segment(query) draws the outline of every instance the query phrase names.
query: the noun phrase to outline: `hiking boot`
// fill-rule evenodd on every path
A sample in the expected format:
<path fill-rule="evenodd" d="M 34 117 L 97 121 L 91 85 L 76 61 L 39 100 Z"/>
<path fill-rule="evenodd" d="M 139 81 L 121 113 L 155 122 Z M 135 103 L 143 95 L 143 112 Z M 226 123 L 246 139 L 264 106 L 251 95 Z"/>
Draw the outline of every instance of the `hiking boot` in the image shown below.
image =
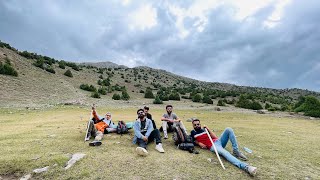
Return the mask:
<path fill-rule="evenodd" d="M 245 167 L 245 171 L 249 173 L 251 176 L 255 176 L 257 171 L 257 168 L 253 166 L 248 165 L 248 166 Z"/>
<path fill-rule="evenodd" d="M 89 143 L 89 146 L 100 146 L 102 144 L 101 141 L 93 141 Z"/>
<path fill-rule="evenodd" d="M 233 153 L 234 156 L 244 161 L 247 161 L 247 157 L 242 153 L 238 150 L 234 150 Z"/>
<path fill-rule="evenodd" d="M 156 145 L 155 149 L 161 153 L 164 153 L 165 152 L 163 148 L 161 143 L 160 143 Z"/>

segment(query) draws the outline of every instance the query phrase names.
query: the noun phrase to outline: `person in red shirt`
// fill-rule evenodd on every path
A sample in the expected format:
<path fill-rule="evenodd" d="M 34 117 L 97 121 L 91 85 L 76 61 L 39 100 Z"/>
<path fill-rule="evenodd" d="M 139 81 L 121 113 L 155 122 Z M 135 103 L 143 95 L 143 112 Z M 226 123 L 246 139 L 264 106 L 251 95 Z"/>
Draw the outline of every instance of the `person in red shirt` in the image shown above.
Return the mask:
<path fill-rule="evenodd" d="M 242 154 L 239 150 L 238 145 L 234 131 L 230 128 L 226 128 L 222 134 L 221 134 L 220 138 L 213 133 L 208 127 L 204 126 L 201 128 L 200 120 L 195 118 L 192 122 L 194 130 L 191 131 L 191 136 L 195 144 L 199 146 L 204 149 L 208 149 L 214 153 L 214 148 L 206 132 L 204 128 L 207 129 L 213 141 L 215 146 L 216 146 L 217 152 L 227 160 L 239 168 L 244 170 L 253 176 L 256 174 L 257 168 L 249 165 L 248 164 L 241 161 L 239 159 L 246 161 L 247 157 Z M 233 155 L 230 153 L 225 149 L 226 145 L 229 140 L 230 140 L 232 145 L 233 151 Z"/>

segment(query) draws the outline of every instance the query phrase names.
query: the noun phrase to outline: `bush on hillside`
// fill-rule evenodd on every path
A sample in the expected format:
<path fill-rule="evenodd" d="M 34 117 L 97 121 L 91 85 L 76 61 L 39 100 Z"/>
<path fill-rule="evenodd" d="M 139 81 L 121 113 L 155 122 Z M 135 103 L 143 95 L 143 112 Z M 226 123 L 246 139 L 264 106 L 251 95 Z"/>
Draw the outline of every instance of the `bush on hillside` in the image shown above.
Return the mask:
<path fill-rule="evenodd" d="M 106 88 L 102 87 L 101 86 L 98 90 L 98 93 L 102 95 L 106 95 L 107 93 L 107 92 Z"/>
<path fill-rule="evenodd" d="M 248 98 L 244 95 L 240 95 L 240 97 L 237 103 L 236 102 L 236 107 L 238 107 L 248 109 L 258 110 L 263 109 L 260 103 L 253 100 L 252 99 L 251 101 L 252 97 L 248 97 L 249 99 L 246 99 Z"/>
<path fill-rule="evenodd" d="M 59 64 L 59 68 L 64 69 L 65 69 L 66 64 L 65 61 L 64 62 L 63 60 L 58 63 Z"/>
<path fill-rule="evenodd" d="M 200 102 L 202 98 L 203 97 L 199 94 L 197 94 L 193 96 L 192 99 L 193 102 Z"/>
<path fill-rule="evenodd" d="M 178 93 L 176 92 L 174 92 L 169 95 L 169 100 L 175 100 L 180 101 L 180 97 Z"/>
<path fill-rule="evenodd" d="M 225 102 L 221 99 L 219 100 L 218 101 L 217 106 L 225 106 Z"/>
<path fill-rule="evenodd" d="M 163 104 L 163 101 L 158 97 L 160 96 L 156 96 L 155 101 L 154 99 L 153 104 Z"/>
<path fill-rule="evenodd" d="M 54 74 L 55 74 L 55 71 L 52 66 L 49 66 L 45 68 L 46 71 L 51 73 Z"/>
<path fill-rule="evenodd" d="M 152 90 L 149 88 L 147 88 L 145 92 L 144 98 L 148 98 L 153 99 L 154 97 Z"/>
<path fill-rule="evenodd" d="M 73 77 L 73 75 L 71 71 L 69 70 L 67 70 L 64 74 L 64 75 L 69 77 Z"/>
<path fill-rule="evenodd" d="M 120 100 L 121 98 L 121 96 L 119 94 L 115 93 L 114 95 L 113 93 L 112 99 L 115 100 Z"/>
<path fill-rule="evenodd" d="M 95 87 L 92 85 L 85 84 L 81 84 L 80 86 L 80 90 L 81 89 L 88 91 L 94 92 L 97 91 Z"/>
<path fill-rule="evenodd" d="M 18 72 L 13 68 L 9 60 L 7 59 L 6 63 L 4 64 L 3 65 L 1 61 L 0 64 L 0 74 L 15 76 L 17 77 L 18 76 Z"/>
<path fill-rule="evenodd" d="M 304 99 L 304 101 L 300 106 L 295 109 L 295 112 L 304 112 L 305 115 L 315 117 L 320 117 L 320 102 L 316 97 L 312 96 L 307 96 L 301 99 Z"/>
<path fill-rule="evenodd" d="M 213 104 L 213 102 L 211 98 L 209 97 L 211 96 L 204 96 L 202 100 L 203 103 L 212 104 Z"/>
<path fill-rule="evenodd" d="M 122 90 L 121 99 L 124 100 L 129 100 L 130 98 L 130 97 L 126 90 Z"/>
<path fill-rule="evenodd" d="M 95 91 L 95 93 L 94 91 L 91 95 L 91 97 L 96 98 L 101 98 L 100 94 L 99 93 Z"/>

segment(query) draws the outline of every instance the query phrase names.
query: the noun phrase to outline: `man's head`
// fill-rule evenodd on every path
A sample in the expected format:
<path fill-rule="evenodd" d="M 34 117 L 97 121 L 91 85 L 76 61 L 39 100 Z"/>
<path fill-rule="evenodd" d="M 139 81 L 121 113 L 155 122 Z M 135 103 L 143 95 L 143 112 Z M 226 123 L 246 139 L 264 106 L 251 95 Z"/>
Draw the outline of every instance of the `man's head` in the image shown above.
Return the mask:
<path fill-rule="evenodd" d="M 148 106 L 144 106 L 144 112 L 147 113 L 148 113 L 149 109 L 149 107 Z"/>
<path fill-rule="evenodd" d="M 137 112 L 138 118 L 143 119 L 145 117 L 145 113 L 143 109 L 138 109 Z"/>
<path fill-rule="evenodd" d="M 105 118 L 108 120 L 112 119 L 111 118 L 111 114 L 112 113 L 108 112 L 105 114 Z"/>
<path fill-rule="evenodd" d="M 202 128 L 201 127 L 200 120 L 198 119 L 193 119 L 192 122 L 194 130 L 198 130 Z"/>
<path fill-rule="evenodd" d="M 170 115 L 172 112 L 173 106 L 171 105 L 167 105 L 166 108 L 167 113 Z"/>

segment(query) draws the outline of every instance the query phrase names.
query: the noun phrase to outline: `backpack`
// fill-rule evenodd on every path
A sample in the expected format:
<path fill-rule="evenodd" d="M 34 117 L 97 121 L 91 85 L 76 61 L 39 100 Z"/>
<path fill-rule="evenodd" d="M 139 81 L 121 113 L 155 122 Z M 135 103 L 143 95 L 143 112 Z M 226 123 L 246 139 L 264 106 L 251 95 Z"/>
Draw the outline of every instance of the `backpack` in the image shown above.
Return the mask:
<path fill-rule="evenodd" d="M 118 122 L 117 131 L 117 133 L 122 135 L 123 134 L 128 133 L 128 129 L 125 122 L 121 120 Z"/>
<path fill-rule="evenodd" d="M 182 150 L 186 150 L 192 153 L 198 154 L 198 152 L 194 150 L 194 145 L 190 136 L 186 134 L 184 130 L 177 124 L 175 128 L 174 126 L 173 138 L 174 144 L 178 146 L 176 147 Z"/>

